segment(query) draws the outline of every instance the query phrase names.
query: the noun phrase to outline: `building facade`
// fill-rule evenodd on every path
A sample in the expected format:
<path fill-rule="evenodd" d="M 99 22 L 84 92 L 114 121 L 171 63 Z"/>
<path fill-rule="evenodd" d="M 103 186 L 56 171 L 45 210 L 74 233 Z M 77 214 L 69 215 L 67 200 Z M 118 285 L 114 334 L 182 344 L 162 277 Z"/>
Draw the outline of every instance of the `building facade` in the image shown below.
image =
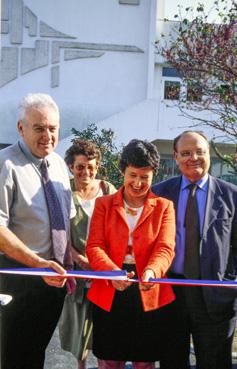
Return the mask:
<path fill-rule="evenodd" d="M 16 139 L 17 105 L 22 96 L 29 92 L 40 92 L 49 93 L 58 103 L 61 113 L 61 141 L 57 150 L 62 156 L 71 142 L 71 128 L 82 129 L 92 122 L 103 128 L 110 128 L 114 130 L 118 146 L 126 143 L 132 138 L 143 138 L 157 143 L 164 160 L 164 177 L 175 174 L 176 170 L 172 157 L 172 139 L 183 130 L 190 126 L 191 122 L 183 118 L 169 95 L 170 86 L 177 85 L 177 90 L 181 78 L 156 54 L 155 41 L 166 26 L 162 20 L 164 15 L 164 0 L 42 0 L 1 0 L 1 47 L 0 70 L 0 145 L 4 146 L 13 143 Z M 228 169 L 219 164 L 214 164 L 213 169 L 215 175 L 228 175 Z M 205 129 L 204 131 L 210 139 L 215 132 Z M 226 146 L 225 150 L 231 153 L 232 147 Z"/>

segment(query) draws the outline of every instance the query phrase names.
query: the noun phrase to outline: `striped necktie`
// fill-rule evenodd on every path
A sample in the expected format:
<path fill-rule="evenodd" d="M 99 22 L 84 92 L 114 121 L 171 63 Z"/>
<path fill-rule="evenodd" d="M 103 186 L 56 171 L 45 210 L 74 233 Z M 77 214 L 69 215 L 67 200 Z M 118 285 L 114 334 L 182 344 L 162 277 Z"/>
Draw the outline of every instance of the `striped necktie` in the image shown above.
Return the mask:
<path fill-rule="evenodd" d="M 53 251 L 53 258 L 57 261 L 62 265 L 70 267 L 72 264 L 71 256 L 69 250 L 67 237 L 66 228 L 61 205 L 58 198 L 55 188 L 52 181 L 50 180 L 48 170 L 49 162 L 45 159 L 43 159 L 40 170 L 47 204 L 49 216 L 51 232 L 51 236 Z"/>

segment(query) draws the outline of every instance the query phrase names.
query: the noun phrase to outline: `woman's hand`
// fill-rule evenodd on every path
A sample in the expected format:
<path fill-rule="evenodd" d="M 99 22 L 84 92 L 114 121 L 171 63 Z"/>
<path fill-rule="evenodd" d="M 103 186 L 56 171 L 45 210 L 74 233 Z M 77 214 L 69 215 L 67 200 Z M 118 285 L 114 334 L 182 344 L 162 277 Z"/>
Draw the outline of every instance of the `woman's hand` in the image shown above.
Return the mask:
<path fill-rule="evenodd" d="M 148 282 L 150 278 L 156 278 L 156 276 L 153 270 L 151 269 L 146 269 L 143 273 L 142 278 L 141 278 L 143 282 Z M 154 287 L 154 283 L 140 283 L 139 286 L 140 289 L 144 291 L 147 291 Z"/>
<path fill-rule="evenodd" d="M 75 261 L 77 265 L 78 265 L 84 270 L 91 270 L 88 259 L 87 257 L 80 254 L 77 254 L 77 257 Z"/>
<path fill-rule="evenodd" d="M 81 254 L 72 246 L 70 248 L 72 256 L 73 262 L 78 265 L 78 266 L 84 270 L 91 270 L 90 265 L 89 267 L 89 262 L 87 257 Z"/>
<path fill-rule="evenodd" d="M 133 283 L 134 282 L 129 281 L 117 280 L 112 280 L 111 282 L 114 288 L 119 291 L 123 291 Z M 129 278 L 133 278 L 135 274 L 134 272 L 129 272 L 128 274 L 127 272 L 127 277 Z"/>

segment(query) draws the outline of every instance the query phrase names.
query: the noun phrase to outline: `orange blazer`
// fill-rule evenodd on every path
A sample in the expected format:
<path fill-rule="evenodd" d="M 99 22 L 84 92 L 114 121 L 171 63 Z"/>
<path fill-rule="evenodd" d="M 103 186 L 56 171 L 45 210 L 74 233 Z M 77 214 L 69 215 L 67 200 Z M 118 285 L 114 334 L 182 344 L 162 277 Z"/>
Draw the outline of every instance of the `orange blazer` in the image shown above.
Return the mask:
<path fill-rule="evenodd" d="M 150 191 L 146 201 L 141 215 L 133 232 L 133 246 L 137 272 L 139 278 L 142 276 L 144 269 L 151 268 L 155 273 L 157 278 L 164 277 L 166 272 L 170 265 L 174 256 L 175 238 L 175 215 L 172 201 L 157 196 Z M 123 199 L 123 187 L 121 187 L 117 193 L 98 198 L 97 197 L 94 211 L 91 222 L 89 235 L 86 248 L 86 252 L 92 269 L 98 271 L 105 271 L 117 269 L 122 269 L 122 267 L 128 243 L 129 235 L 129 226 L 126 217 Z M 174 300 L 174 295 L 172 289 L 169 285 L 162 285 L 156 284 L 153 288 L 148 291 L 140 291 L 144 311 L 156 309 Z M 109 281 L 101 280 L 94 280 L 88 293 L 88 299 L 106 311 L 110 311 L 115 293 L 115 289 Z"/>

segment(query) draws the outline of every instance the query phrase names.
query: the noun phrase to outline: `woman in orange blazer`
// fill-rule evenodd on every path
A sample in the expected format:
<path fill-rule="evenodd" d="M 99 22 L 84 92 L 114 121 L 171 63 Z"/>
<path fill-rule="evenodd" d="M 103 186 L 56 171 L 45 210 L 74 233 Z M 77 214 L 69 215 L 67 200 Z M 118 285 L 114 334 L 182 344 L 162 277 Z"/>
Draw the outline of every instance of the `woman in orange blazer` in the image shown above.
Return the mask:
<path fill-rule="evenodd" d="M 97 199 L 92 219 L 86 250 L 90 265 L 93 270 L 127 270 L 129 277 L 136 275 L 142 282 L 138 284 L 126 281 L 114 281 L 94 280 L 88 294 L 89 300 L 93 302 L 93 321 L 94 325 L 93 340 L 93 351 L 99 362 L 99 369 L 123 369 L 126 361 L 132 361 L 135 369 L 154 369 L 154 362 L 159 359 L 159 329 L 160 309 L 174 300 L 174 296 L 170 285 L 148 284 L 149 278 L 163 278 L 173 259 L 175 242 L 175 218 L 173 206 L 170 201 L 154 195 L 150 190 L 154 173 L 158 169 L 160 157 L 156 147 L 152 144 L 142 140 L 132 140 L 123 150 L 120 162 L 120 167 L 124 175 L 124 184 L 117 193 Z"/>

